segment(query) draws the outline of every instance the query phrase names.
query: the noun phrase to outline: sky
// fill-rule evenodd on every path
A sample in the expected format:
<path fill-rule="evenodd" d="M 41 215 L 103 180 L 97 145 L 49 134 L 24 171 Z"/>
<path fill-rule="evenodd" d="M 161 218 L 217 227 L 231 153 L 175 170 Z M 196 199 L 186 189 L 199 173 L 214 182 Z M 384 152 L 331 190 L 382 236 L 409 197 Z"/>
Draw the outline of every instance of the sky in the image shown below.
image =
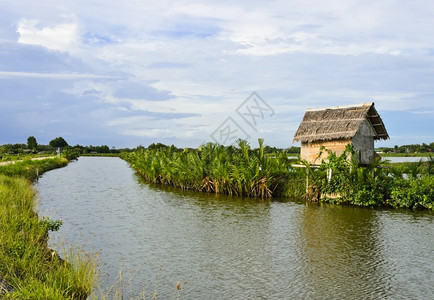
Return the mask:
<path fill-rule="evenodd" d="M 293 136 L 307 108 L 313 108 L 374 102 L 390 136 L 389 140 L 376 142 L 376 147 L 434 142 L 434 2 L 427 0 L 400 1 L 308 0 L 258 1 L 185 1 L 39 0 L 0 0 L 0 143 L 26 143 L 28 136 L 34 136 L 39 144 L 48 144 L 53 138 L 61 136 L 71 145 L 106 145 L 117 148 L 143 146 L 158 142 L 183 147 L 195 147 L 208 142 L 230 144 L 239 138 L 246 139 L 255 147 L 258 138 L 264 138 L 267 145 L 283 148 L 300 145 L 293 142 Z"/>

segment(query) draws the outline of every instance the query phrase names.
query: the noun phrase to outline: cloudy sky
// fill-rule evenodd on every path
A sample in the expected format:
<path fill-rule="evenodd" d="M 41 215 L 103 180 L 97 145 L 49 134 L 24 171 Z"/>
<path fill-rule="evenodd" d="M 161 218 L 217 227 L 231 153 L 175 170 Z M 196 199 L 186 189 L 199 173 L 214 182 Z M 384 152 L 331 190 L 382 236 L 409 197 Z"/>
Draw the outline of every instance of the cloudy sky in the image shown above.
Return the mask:
<path fill-rule="evenodd" d="M 228 143 L 236 137 L 248 138 L 254 146 L 258 137 L 264 137 L 266 144 L 281 147 L 289 147 L 306 108 L 374 102 L 389 132 L 390 140 L 379 142 L 375 146 L 388 146 L 434 141 L 434 2 L 428 0 L 420 1 L 318 1 L 303 0 L 263 1 L 145 1 L 80 0 L 70 1 L 48 0 L 0 0 L 0 143 L 25 143 L 29 135 L 35 136 L 39 144 L 46 144 L 55 137 L 62 136 L 69 144 L 102 145 L 125 147 L 146 146 L 153 142 L 195 147 L 204 142 L 215 141 Z"/>

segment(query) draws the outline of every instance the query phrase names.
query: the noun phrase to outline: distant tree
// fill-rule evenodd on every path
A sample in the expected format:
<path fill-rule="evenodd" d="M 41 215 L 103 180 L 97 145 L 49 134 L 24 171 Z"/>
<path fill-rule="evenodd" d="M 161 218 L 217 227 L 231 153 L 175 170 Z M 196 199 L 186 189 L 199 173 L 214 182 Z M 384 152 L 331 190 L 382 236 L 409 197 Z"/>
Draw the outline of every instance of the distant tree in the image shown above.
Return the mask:
<path fill-rule="evenodd" d="M 96 146 L 94 147 L 94 151 L 98 153 L 108 153 L 110 152 L 110 148 L 106 145 L 102 145 L 104 146 Z"/>
<path fill-rule="evenodd" d="M 76 145 L 73 147 L 72 147 L 76 152 L 80 154 L 87 153 L 86 149 L 87 148 L 81 145 L 78 144 Z"/>
<path fill-rule="evenodd" d="M 300 152 L 300 147 L 292 146 L 286 150 L 288 151 L 286 152 L 293 154 L 299 154 Z"/>
<path fill-rule="evenodd" d="M 13 152 L 16 154 L 23 153 L 23 150 L 26 149 L 27 145 L 25 144 L 19 144 L 17 143 L 12 145 L 13 149 Z"/>
<path fill-rule="evenodd" d="M 163 148 L 164 149 L 170 147 L 162 143 L 160 143 L 158 142 L 157 144 L 153 143 L 148 146 L 148 149 L 152 150 L 153 149 L 159 149 Z"/>
<path fill-rule="evenodd" d="M 430 146 L 425 143 L 421 143 L 423 144 L 420 146 L 420 152 L 428 152 L 429 147 Z"/>
<path fill-rule="evenodd" d="M 267 145 L 265 146 L 264 147 L 264 153 L 270 154 L 273 153 L 278 152 L 276 151 L 280 150 L 275 147 L 272 147 L 268 145 Z"/>
<path fill-rule="evenodd" d="M 1 146 L 0 147 L 0 155 L 10 154 L 14 153 L 13 145 L 11 144 L 6 144 Z"/>
<path fill-rule="evenodd" d="M 43 151 L 46 152 L 50 151 L 53 149 L 48 145 L 38 144 L 38 151 L 43 152 Z"/>
<path fill-rule="evenodd" d="M 49 142 L 49 145 L 54 148 L 58 148 L 58 147 L 62 148 L 68 146 L 68 144 L 62 137 L 58 137 L 54 139 Z"/>
<path fill-rule="evenodd" d="M 35 137 L 33 136 L 29 136 L 27 140 L 27 147 L 30 149 L 37 150 L 38 145 Z"/>

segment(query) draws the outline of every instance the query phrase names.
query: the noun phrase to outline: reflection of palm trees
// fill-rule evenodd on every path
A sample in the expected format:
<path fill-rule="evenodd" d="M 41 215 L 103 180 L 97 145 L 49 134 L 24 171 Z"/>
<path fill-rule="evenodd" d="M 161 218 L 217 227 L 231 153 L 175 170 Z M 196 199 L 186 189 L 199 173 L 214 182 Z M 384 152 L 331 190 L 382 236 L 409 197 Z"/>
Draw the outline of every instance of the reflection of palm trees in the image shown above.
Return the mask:
<path fill-rule="evenodd" d="M 326 207 L 310 204 L 304 211 L 301 217 L 300 228 L 302 244 L 301 260 L 307 281 L 306 285 L 314 296 L 326 299 L 358 299 L 375 298 L 387 296 L 388 291 L 387 287 L 389 283 L 388 279 L 390 275 L 382 272 L 382 266 L 384 262 L 381 251 L 376 240 L 376 232 L 379 231 L 375 211 L 366 209 L 356 209 L 348 207 L 334 207 L 330 209 Z"/>

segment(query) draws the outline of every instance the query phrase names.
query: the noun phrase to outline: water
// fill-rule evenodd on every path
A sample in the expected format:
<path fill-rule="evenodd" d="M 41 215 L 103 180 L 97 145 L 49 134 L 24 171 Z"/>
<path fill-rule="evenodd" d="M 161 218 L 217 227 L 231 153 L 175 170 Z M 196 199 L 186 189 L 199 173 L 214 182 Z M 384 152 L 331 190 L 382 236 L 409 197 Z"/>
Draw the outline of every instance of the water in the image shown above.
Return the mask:
<path fill-rule="evenodd" d="M 184 299 L 375 299 L 382 298 L 405 299 L 433 299 L 434 245 L 434 216 L 428 211 L 418 212 L 400 210 L 368 209 L 339 206 L 328 206 L 299 202 L 262 202 L 252 199 L 244 199 L 159 188 L 141 182 L 127 163 L 117 158 L 82 157 L 76 162 L 70 163 L 67 167 L 47 172 L 36 185 L 40 199 L 39 214 L 62 220 L 64 224 L 59 231 L 51 235 L 50 244 L 58 249 L 63 241 L 79 244 L 88 252 L 99 251 L 102 265 L 102 284 L 106 289 L 113 285 L 120 271 L 126 275 L 124 293 L 126 298 L 136 296 L 143 292 L 150 299 L 155 288 L 160 299 L 172 299 L 175 294 L 177 281 L 183 282 Z"/>
<path fill-rule="evenodd" d="M 395 163 L 412 162 L 419 162 L 420 160 L 425 161 L 429 160 L 428 159 L 428 157 L 383 157 L 382 160 L 384 161 L 386 160 L 392 162 L 390 163 Z"/>

